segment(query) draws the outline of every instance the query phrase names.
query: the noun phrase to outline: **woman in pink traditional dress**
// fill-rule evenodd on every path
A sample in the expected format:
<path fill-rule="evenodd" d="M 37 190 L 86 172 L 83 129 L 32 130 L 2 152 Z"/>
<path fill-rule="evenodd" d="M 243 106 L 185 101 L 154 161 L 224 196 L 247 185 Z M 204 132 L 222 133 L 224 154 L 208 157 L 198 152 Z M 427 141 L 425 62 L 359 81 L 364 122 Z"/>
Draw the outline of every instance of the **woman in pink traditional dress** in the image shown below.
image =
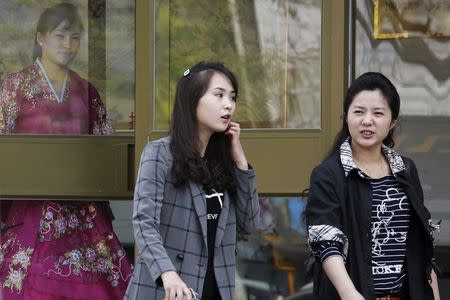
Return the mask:
<path fill-rule="evenodd" d="M 3 202 L 1 214 L 2 219 L 0 249 L 0 283 L 3 300 L 14 299 L 122 299 L 131 273 L 131 266 L 121 245 L 113 231 L 111 210 L 107 202 L 40 201 L 21 201 Z M 34 51 L 35 62 L 21 71 L 10 75 L 3 81 L 0 93 L 0 127 L 3 133 L 20 134 L 93 134 L 100 135 L 111 134 L 113 130 L 97 91 L 91 84 L 69 69 L 68 65 L 77 53 L 83 28 L 77 9 L 72 4 L 62 3 L 46 10 L 40 17 L 37 27 Z"/>

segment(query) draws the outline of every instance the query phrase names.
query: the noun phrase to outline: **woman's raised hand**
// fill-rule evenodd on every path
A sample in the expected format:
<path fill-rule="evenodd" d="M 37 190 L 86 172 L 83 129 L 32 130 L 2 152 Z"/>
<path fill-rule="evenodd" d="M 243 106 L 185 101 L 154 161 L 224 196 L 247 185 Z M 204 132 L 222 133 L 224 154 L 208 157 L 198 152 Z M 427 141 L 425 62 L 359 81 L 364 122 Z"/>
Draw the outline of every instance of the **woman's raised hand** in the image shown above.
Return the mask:
<path fill-rule="evenodd" d="M 240 142 L 240 127 L 239 123 L 238 123 L 231 121 L 228 128 L 225 132 L 225 134 L 229 136 L 231 144 L 231 153 L 232 157 L 238 168 L 242 169 L 243 170 L 248 170 L 248 164 L 244 151 Z"/>

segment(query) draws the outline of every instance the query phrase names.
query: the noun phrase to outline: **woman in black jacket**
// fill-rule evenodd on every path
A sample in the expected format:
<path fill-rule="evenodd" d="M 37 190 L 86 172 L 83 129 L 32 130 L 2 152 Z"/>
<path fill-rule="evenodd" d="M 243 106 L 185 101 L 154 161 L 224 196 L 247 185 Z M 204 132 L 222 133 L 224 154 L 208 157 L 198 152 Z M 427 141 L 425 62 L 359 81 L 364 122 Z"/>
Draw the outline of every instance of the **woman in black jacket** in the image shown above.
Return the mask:
<path fill-rule="evenodd" d="M 393 132 L 399 116 L 400 102 L 399 95 L 390 81 L 380 73 L 368 72 L 356 79 L 349 88 L 344 103 L 343 125 L 326 160 L 314 169 L 311 175 L 309 200 L 305 213 L 311 250 L 315 256 L 314 273 L 314 294 L 320 299 L 410 299 L 415 300 L 440 299 L 436 275 L 433 269 L 433 244 L 432 231 L 438 227 L 432 224 L 429 213 L 423 202 L 423 194 L 416 168 L 412 160 L 401 156 L 394 150 Z"/>

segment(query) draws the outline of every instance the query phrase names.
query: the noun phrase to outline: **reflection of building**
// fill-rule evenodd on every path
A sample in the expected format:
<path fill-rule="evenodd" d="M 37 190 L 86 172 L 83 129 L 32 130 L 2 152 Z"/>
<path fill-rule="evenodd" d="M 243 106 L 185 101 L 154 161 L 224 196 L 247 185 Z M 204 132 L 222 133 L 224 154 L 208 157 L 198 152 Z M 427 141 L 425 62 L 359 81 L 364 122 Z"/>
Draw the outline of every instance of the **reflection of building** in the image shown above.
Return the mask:
<path fill-rule="evenodd" d="M 320 36 L 319 32 L 321 25 L 320 20 L 321 8 L 319 4 L 313 5 L 299 2 L 266 0 L 264 1 L 255 1 L 256 28 L 259 35 L 259 46 L 264 58 L 266 58 L 264 71 L 267 79 L 266 89 L 271 98 L 278 101 L 269 103 L 272 121 L 276 124 L 281 121 L 286 120 L 277 126 L 292 128 L 320 128 L 320 47 Z"/>
<path fill-rule="evenodd" d="M 450 5 L 446 0 L 428 1 L 407 1 L 385 0 L 375 0 L 375 11 L 374 30 L 376 38 L 405 38 L 417 36 L 432 36 L 439 37 L 450 36 Z"/>
<path fill-rule="evenodd" d="M 377 7 L 368 6 L 366 1 L 358 1 L 358 11 L 356 20 L 355 37 L 358 41 L 355 45 L 355 68 L 356 74 L 360 74 L 367 70 L 381 71 L 389 77 L 397 87 L 402 98 L 402 114 L 407 115 L 433 115 L 450 116 L 450 68 L 442 68 L 441 66 L 450 65 L 450 43 L 448 39 L 431 39 L 424 35 L 406 39 L 395 39 L 377 40 L 373 39 L 374 30 L 371 24 L 377 24 L 376 16 L 373 14 Z M 407 11 L 412 10 L 417 12 L 416 6 L 403 8 Z M 430 25 L 430 20 L 425 22 Z"/>

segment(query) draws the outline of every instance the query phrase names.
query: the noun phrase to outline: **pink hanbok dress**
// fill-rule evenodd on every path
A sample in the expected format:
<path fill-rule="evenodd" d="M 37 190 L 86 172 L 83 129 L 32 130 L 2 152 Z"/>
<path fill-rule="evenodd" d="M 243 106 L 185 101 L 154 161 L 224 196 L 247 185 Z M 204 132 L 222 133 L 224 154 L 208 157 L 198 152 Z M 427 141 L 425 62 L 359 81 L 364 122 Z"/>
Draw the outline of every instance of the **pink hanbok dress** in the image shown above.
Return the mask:
<path fill-rule="evenodd" d="M 122 299 L 132 272 L 130 263 L 112 228 L 112 214 L 108 202 L 72 201 L 18 201 L 2 201 L 1 220 L 0 261 L 0 283 L 3 300 L 16 299 L 50 300 L 55 299 Z M 10 74 L 2 83 L 0 94 L 0 128 L 3 133 L 20 134 L 92 134 L 101 135 L 113 133 L 113 129 L 106 117 L 106 111 L 95 88 L 88 82 L 71 70 L 67 70 L 65 82 L 61 95 L 57 96 L 41 64 L 38 60 L 18 73 Z"/>

